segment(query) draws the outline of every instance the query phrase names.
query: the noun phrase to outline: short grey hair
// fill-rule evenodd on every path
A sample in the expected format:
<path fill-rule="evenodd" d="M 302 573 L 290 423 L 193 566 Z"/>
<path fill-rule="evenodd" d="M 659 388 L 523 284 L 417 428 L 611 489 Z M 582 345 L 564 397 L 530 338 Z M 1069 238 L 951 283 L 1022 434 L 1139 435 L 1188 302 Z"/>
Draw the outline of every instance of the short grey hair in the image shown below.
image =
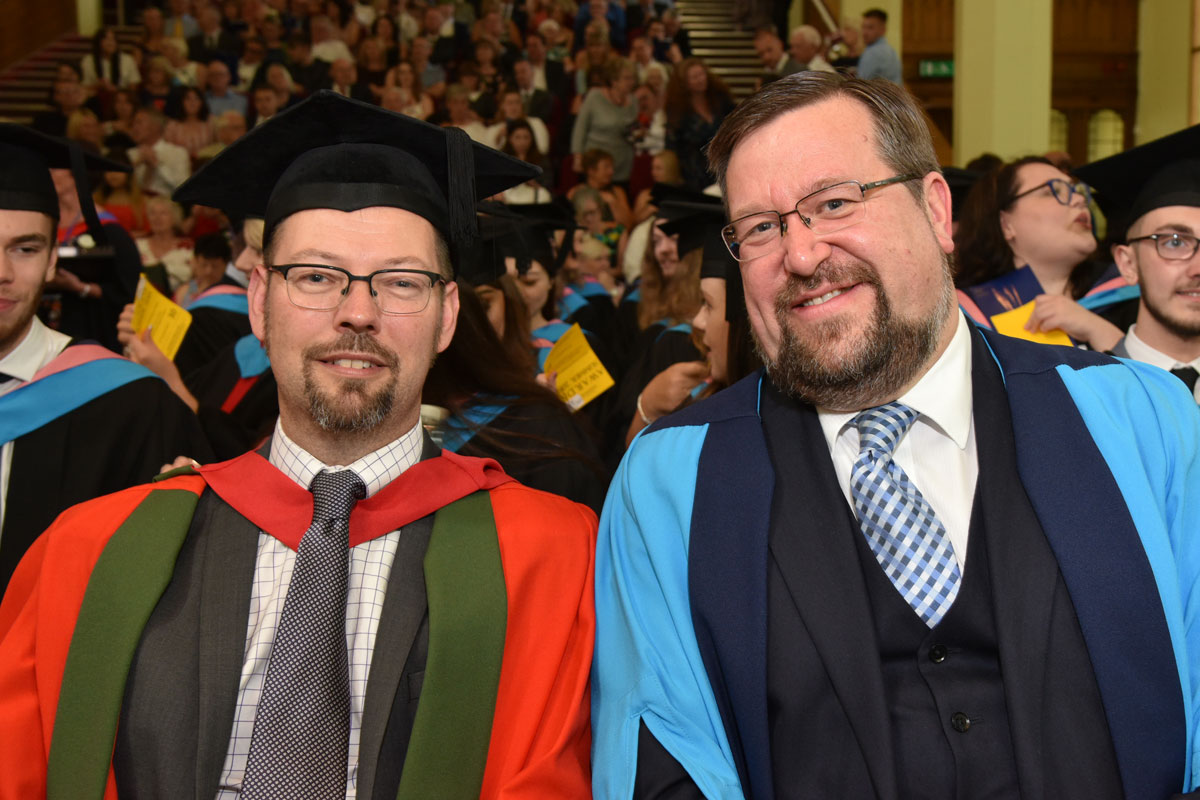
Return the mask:
<path fill-rule="evenodd" d="M 846 97 L 863 105 L 872 115 L 879 157 L 899 175 L 910 174 L 922 177 L 940 169 L 925 116 L 914 97 L 905 89 L 885 80 L 866 80 L 837 73 L 803 71 L 772 82 L 744 101 L 728 115 L 707 148 L 709 168 L 716 178 L 725 196 L 727 169 L 734 148 L 746 137 L 786 113 L 833 97 Z M 919 201 L 924 195 L 922 183 L 910 182 L 905 184 Z"/>
<path fill-rule="evenodd" d="M 800 25 L 792 30 L 789 37 L 789 41 L 799 36 L 813 46 L 818 48 L 822 43 L 823 39 L 819 31 L 814 27 L 810 25 Z"/>

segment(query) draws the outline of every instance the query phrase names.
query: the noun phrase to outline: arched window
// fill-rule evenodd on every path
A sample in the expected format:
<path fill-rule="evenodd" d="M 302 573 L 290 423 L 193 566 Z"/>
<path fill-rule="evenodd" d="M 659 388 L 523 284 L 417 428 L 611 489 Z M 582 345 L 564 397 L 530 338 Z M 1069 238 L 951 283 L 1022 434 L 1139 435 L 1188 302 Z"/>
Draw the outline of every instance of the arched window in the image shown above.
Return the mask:
<path fill-rule="evenodd" d="M 1069 122 L 1065 113 L 1053 108 L 1050 113 L 1050 132 L 1049 151 L 1065 152 L 1069 151 Z"/>
<path fill-rule="evenodd" d="M 1092 162 L 1115 154 L 1124 150 L 1124 121 L 1117 112 L 1109 109 L 1103 109 L 1094 113 L 1089 120 L 1088 127 L 1088 161 Z"/>

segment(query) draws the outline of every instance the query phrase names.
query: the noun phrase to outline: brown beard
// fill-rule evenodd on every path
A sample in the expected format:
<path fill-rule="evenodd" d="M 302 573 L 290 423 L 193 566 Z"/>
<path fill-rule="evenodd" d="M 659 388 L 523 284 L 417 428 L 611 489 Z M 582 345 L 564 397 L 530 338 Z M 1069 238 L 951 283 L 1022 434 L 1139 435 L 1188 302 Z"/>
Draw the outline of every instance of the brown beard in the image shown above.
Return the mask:
<path fill-rule="evenodd" d="M 1140 278 L 1140 264 L 1139 266 L 1139 287 L 1142 291 L 1141 293 L 1142 303 L 1150 315 L 1171 334 L 1182 340 L 1189 340 L 1200 337 L 1200 319 L 1181 318 L 1177 316 L 1170 316 L 1167 310 L 1159 306 L 1155 300 L 1149 297 Z M 1180 288 L 1194 290 L 1198 287 L 1189 286 L 1187 287 L 1176 287 L 1171 291 L 1176 291 Z"/>
<path fill-rule="evenodd" d="M 929 363 L 955 301 L 946 259 L 947 276 L 938 305 L 928 318 L 911 320 L 896 316 L 875 270 L 863 262 L 823 262 L 808 279 L 789 274 L 787 285 L 775 303 L 776 318 L 781 330 L 778 355 L 770 360 L 756 333 L 755 349 L 773 382 L 790 396 L 819 407 L 841 410 L 859 410 L 893 400 Z M 832 319 L 809 331 L 807 339 L 802 339 L 788 322 L 797 296 L 825 285 L 860 283 L 872 288 L 876 304 L 865 331 L 855 331 L 851 321 L 843 318 Z M 859 339 L 858 347 L 845 358 L 831 364 L 823 355 L 823 345 L 853 336 Z"/>
<path fill-rule="evenodd" d="M 361 433 L 373 430 L 387 419 L 393 407 L 398 379 L 398 358 L 369 335 L 346 333 L 330 344 L 312 346 L 303 351 L 304 394 L 309 404 L 310 416 L 319 427 L 328 432 L 345 433 Z M 347 351 L 375 356 L 392 371 L 389 380 L 373 392 L 368 392 L 365 382 L 351 378 L 342 380 L 336 390 L 336 395 L 319 388 L 314 375 L 315 363 L 334 353 Z"/>

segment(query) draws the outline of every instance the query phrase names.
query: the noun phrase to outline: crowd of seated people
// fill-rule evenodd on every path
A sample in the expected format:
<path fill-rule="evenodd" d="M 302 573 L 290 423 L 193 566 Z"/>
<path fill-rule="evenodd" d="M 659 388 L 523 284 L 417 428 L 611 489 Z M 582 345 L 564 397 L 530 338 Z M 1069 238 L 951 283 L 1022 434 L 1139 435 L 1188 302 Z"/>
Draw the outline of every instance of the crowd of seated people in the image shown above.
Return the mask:
<path fill-rule="evenodd" d="M 746 370 L 711 364 L 713 334 L 691 324 L 706 307 L 700 284 L 702 248 L 678 221 L 680 205 L 720 204 L 704 148 L 736 103 L 730 91 L 705 61 L 692 53 L 689 37 L 670 1 L 550 0 L 451 2 L 395 0 L 367 3 L 208 3 L 203 0 L 173 0 L 169 8 L 146 7 L 139 40 L 119 42 L 112 29 L 100 29 L 83 61 L 60 66 L 52 93 L 54 110 L 39 115 L 34 127 L 79 141 L 87 148 L 133 170 L 95 175 L 92 194 L 99 210 L 133 236 L 143 274 L 185 306 L 246 284 L 245 271 L 233 269 L 215 290 L 208 287 L 220 274 L 199 280 L 195 241 L 216 233 L 233 243 L 232 261 L 246 244 L 242 219 L 228 219 L 220 209 L 175 204 L 170 194 L 223 149 L 317 91 L 327 90 L 435 125 L 459 127 L 477 142 L 539 167 L 542 174 L 491 198 L 498 208 L 555 223 L 544 256 L 522 260 L 485 292 L 488 309 L 506 295 L 510 325 L 495 317 L 497 333 L 517 363 L 540 361 L 569 325 L 578 323 L 614 381 L 611 389 L 576 418 L 595 440 L 594 454 L 611 469 L 632 434 L 662 414 L 731 381 Z M 966 206 L 958 232 L 958 281 L 968 311 L 967 289 L 1028 264 L 1047 292 L 1031 325 L 1062 328 L 1078 343 L 1109 350 L 1125 331 L 1121 319 L 1079 299 L 1108 278 L 1089 224 L 1080 223 L 1082 193 L 1014 200 L 1054 177 L 1068 187 L 1069 175 L 1044 159 L 1027 158 L 1008 165 L 978 163 L 972 177 L 984 176 Z M 760 85 L 799 70 L 852 70 L 861 48 L 853 24 L 826 38 L 808 25 L 783 35 L 771 25 L 755 29 L 754 47 L 765 69 Z M 1064 235 L 1049 235 L 1040 222 L 1062 209 Z"/>

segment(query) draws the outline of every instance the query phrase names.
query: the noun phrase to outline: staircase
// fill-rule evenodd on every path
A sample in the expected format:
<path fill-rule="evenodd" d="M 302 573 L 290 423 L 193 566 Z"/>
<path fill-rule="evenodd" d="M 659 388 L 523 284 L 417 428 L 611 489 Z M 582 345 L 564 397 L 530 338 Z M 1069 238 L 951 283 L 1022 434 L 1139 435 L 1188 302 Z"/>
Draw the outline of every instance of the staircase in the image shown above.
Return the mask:
<path fill-rule="evenodd" d="M 752 93 L 756 79 L 763 73 L 763 67 L 753 49 L 753 31 L 737 29 L 732 20 L 733 0 L 676 0 L 675 5 L 682 25 L 689 33 L 693 55 L 704 60 L 710 69 L 720 77 L 738 100 Z"/>
<path fill-rule="evenodd" d="M 37 113 L 51 108 L 50 99 L 55 73 L 59 63 L 66 61 L 77 64 L 91 51 L 91 38 L 74 33 L 68 33 L 0 73 L 0 121 L 28 124 Z M 141 30 L 134 26 L 116 27 L 118 38 L 122 45 L 132 44 L 140 38 Z"/>

